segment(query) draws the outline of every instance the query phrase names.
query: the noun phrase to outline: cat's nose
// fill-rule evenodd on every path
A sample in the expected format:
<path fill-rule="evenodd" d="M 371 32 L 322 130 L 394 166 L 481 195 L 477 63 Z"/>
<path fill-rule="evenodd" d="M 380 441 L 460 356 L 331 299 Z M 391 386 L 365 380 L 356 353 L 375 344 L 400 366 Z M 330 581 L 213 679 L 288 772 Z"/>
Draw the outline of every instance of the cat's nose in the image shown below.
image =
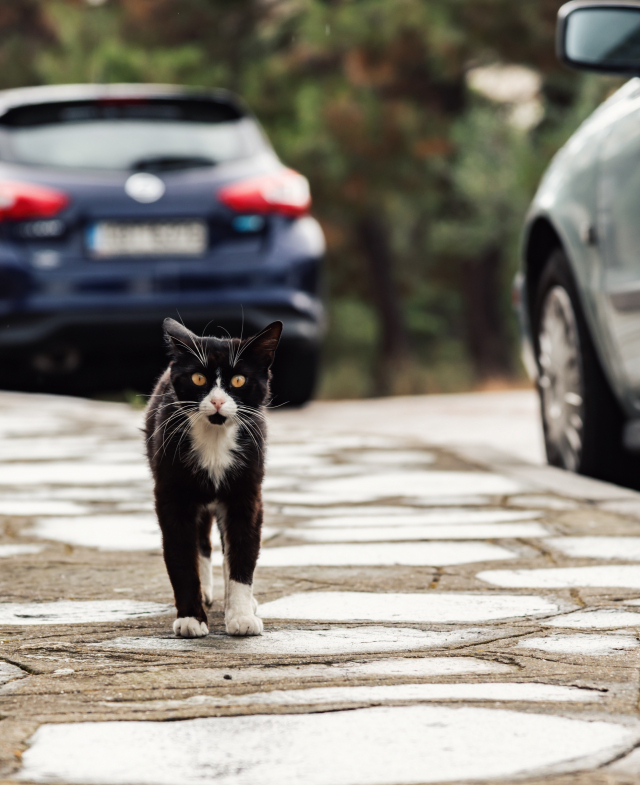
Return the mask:
<path fill-rule="evenodd" d="M 219 411 L 225 402 L 225 399 L 221 397 L 214 397 L 210 398 L 211 405 L 213 405 L 217 412 Z"/>

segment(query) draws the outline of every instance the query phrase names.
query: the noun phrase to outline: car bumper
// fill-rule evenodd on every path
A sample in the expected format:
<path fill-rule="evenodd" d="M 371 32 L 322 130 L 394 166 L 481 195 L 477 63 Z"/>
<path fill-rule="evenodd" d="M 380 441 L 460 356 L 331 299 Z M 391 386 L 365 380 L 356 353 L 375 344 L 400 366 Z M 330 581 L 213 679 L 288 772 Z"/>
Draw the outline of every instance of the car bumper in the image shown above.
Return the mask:
<path fill-rule="evenodd" d="M 112 342 L 115 336 L 125 336 L 129 345 L 140 346 L 157 344 L 161 337 L 162 320 L 168 316 L 181 319 L 197 332 L 207 330 L 207 334 L 215 334 L 218 326 L 239 335 L 242 328 L 245 335 L 261 329 L 272 321 L 280 319 L 284 323 L 283 339 L 289 341 L 320 342 L 325 328 L 324 310 L 320 300 L 304 292 L 283 290 L 258 294 L 245 292 L 229 293 L 219 298 L 191 296 L 178 299 L 174 296 L 167 297 L 165 302 L 155 299 L 153 303 L 129 302 L 125 305 L 89 308 L 86 304 L 76 302 L 63 309 L 44 311 L 33 309 L 16 310 L 3 316 L 0 328 L 0 349 L 25 348 L 60 340 L 79 346 L 87 345 L 95 346 Z"/>

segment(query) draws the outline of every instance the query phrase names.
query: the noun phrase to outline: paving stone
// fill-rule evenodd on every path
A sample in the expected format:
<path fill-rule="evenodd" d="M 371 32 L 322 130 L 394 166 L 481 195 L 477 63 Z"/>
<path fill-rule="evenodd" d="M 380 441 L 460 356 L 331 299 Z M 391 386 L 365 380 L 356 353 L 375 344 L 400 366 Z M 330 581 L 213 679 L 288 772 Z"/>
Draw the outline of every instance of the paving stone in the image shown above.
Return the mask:
<path fill-rule="evenodd" d="M 119 600 L 85 601 L 61 601 L 45 603 L 0 603 L 0 625 L 42 625 L 79 624 L 97 622 L 113 622 L 167 614 L 173 610 L 171 606 L 155 603 L 145 603 L 132 600 L 123 599 Z"/>
<path fill-rule="evenodd" d="M 518 646 L 527 649 L 536 649 L 552 653 L 563 654 L 572 654 L 592 656 L 604 656 L 618 654 L 637 649 L 640 645 L 634 635 L 597 635 L 577 634 L 567 635 L 553 634 L 543 638 L 533 637 L 524 639 L 518 642 Z"/>
<path fill-rule="evenodd" d="M 149 711 L 156 709 L 169 710 L 197 707 L 230 707 L 255 706 L 259 712 L 265 707 L 324 706 L 328 705 L 353 704 L 360 706 L 397 704 L 403 702 L 446 702 L 450 701 L 497 702 L 533 702 L 592 703 L 601 701 L 606 697 L 605 693 L 582 688 L 530 683 L 493 683 L 453 684 L 414 684 L 367 686 L 325 687 L 290 690 L 280 690 L 218 697 L 203 695 L 198 695 L 182 700 L 146 701 L 128 708 Z"/>
<path fill-rule="evenodd" d="M 434 470 L 432 471 L 391 471 L 383 473 L 352 478 L 342 478 L 316 482 L 308 487 L 315 493 L 325 494 L 336 501 L 362 501 L 396 497 L 426 497 L 432 495 L 454 494 L 458 496 L 479 494 L 496 495 L 516 493 L 521 490 L 522 486 L 500 475 L 488 473 L 468 472 L 447 472 Z"/>
<path fill-rule="evenodd" d="M 116 484 L 125 481 L 134 481 L 148 478 L 149 473 L 148 469 L 141 460 L 134 463 L 97 463 L 62 461 L 47 463 L 9 463 L 3 466 L 0 475 L 0 485 L 9 486 L 18 486 L 47 484 L 58 485 L 71 485 L 75 484 L 96 486 Z"/>
<path fill-rule="evenodd" d="M 282 530 L 282 534 L 290 538 L 318 542 L 380 542 L 442 540 L 464 540 L 518 538 L 535 538 L 548 537 L 549 530 L 537 523 L 519 523 L 513 524 L 499 523 L 497 524 L 458 524 L 415 526 L 406 525 L 396 526 L 377 526 L 340 529 L 332 527 L 307 530 L 303 528 Z"/>
<path fill-rule="evenodd" d="M 602 629 L 628 627 L 640 627 L 640 613 L 636 613 L 617 609 L 594 609 L 596 610 L 579 611 L 541 622 L 545 626 L 590 629 Z"/>
<path fill-rule="evenodd" d="M 8 558 L 12 556 L 30 554 L 35 554 L 41 552 L 45 546 L 24 544 L 0 544 L 0 558 Z"/>
<path fill-rule="evenodd" d="M 640 589 L 640 566 L 615 565 L 617 566 L 595 566 L 524 570 L 495 570 L 479 572 L 477 578 L 497 586 L 512 588 L 557 588 L 606 587 Z"/>
<path fill-rule="evenodd" d="M 28 674 L 18 667 L 10 663 L 0 661 L 0 686 L 14 680 L 25 678 Z"/>
<path fill-rule="evenodd" d="M 271 493 L 267 496 L 267 501 L 280 505 L 284 514 L 293 514 L 288 511 L 294 509 L 300 510 L 302 515 L 331 515 L 335 509 L 335 515 L 356 514 L 358 510 L 375 507 L 373 505 L 356 501 L 351 507 L 344 507 L 337 503 L 329 504 L 327 497 L 317 493 L 299 492 L 279 492 L 275 494 Z M 410 502 L 394 509 L 401 511 L 416 509 L 414 505 L 420 505 L 420 508 L 457 507 L 461 505 L 469 506 L 492 506 L 495 502 L 495 497 L 476 494 L 470 495 L 449 495 L 431 495 L 424 497 L 419 496 L 411 498 Z M 385 505 L 385 509 L 389 509 L 389 505 Z"/>
<path fill-rule="evenodd" d="M 502 547 L 481 542 L 436 542 L 432 543 L 377 543 L 326 545 L 309 545 L 267 548 L 263 550 L 260 559 L 260 566 L 265 567 L 310 566 L 403 565 L 422 566 L 426 565 L 437 566 L 514 559 L 516 554 Z"/>
<path fill-rule="evenodd" d="M 541 462 L 540 432 L 535 421 L 523 440 L 522 417 L 536 417 L 536 401 L 529 392 L 323 404 L 270 414 L 270 445 L 265 486 L 267 526 L 254 588 L 266 623 L 263 636 L 238 640 L 223 632 L 221 550 L 214 550 L 214 595 L 207 638 L 186 640 L 172 636 L 172 594 L 160 551 L 150 478 L 142 457 L 141 414 L 121 405 L 52 397 L 0 394 L 0 682 L 0 780 L 137 785 L 141 783 L 315 783 L 363 785 L 528 778 L 532 785 L 628 785 L 635 775 L 594 768 L 627 754 L 640 740 L 637 679 L 640 567 L 638 555 L 640 494 L 524 462 L 527 456 Z"/>
<path fill-rule="evenodd" d="M 418 651 L 433 648 L 441 648 L 479 642 L 494 637 L 496 631 L 469 628 L 453 631 L 437 631 L 385 626 L 349 627 L 333 626 L 325 629 L 266 630 L 261 637 L 236 638 L 214 633 L 200 639 L 123 637 L 93 645 L 97 648 L 145 651 L 224 651 L 238 654 L 312 656 L 327 654 L 347 654 L 396 651 Z"/>
<path fill-rule="evenodd" d="M 335 663 L 329 666 L 324 665 L 297 666 L 298 674 L 305 673 L 305 669 L 321 669 L 318 674 L 323 679 L 331 676 L 352 678 L 375 677 L 381 678 L 388 677 L 417 677 L 450 676 L 462 674 L 476 674 L 503 673 L 511 670 L 512 666 L 505 664 L 481 660 L 468 657 L 455 657 L 406 658 L 397 658 L 359 662 Z"/>
<path fill-rule="evenodd" d="M 351 621 L 424 622 L 441 624 L 464 623 L 476 623 L 516 617 L 545 616 L 559 613 L 562 609 L 556 602 L 543 597 L 520 595 L 486 595 L 456 593 L 402 594 L 350 592 L 310 592 L 294 594 L 262 605 L 259 610 L 259 615 L 266 619 L 303 619 Z"/>
<path fill-rule="evenodd" d="M 317 517 L 304 521 L 304 528 L 346 528 L 379 526 L 384 527 L 449 526 L 481 524 L 495 524 L 507 522 L 525 521 L 538 518 L 542 515 L 539 511 L 493 510 L 478 510 L 462 508 L 456 509 L 452 508 L 423 510 L 415 508 L 408 514 L 410 507 L 360 507 L 325 511 L 325 517 Z M 299 512 L 290 514 L 304 515 L 309 513 Z"/>
<path fill-rule="evenodd" d="M 611 559 L 626 561 L 640 561 L 640 537 L 619 536 L 615 537 L 601 536 L 585 536 L 581 537 L 558 537 L 548 539 L 546 544 L 560 551 L 566 555 L 576 558 Z"/>
<path fill-rule="evenodd" d="M 579 769 L 597 765 L 631 749 L 640 737 L 639 729 L 611 723 L 478 708 L 414 706 L 370 708 L 355 712 L 332 712 L 324 714 L 260 716 L 194 720 L 177 723 L 85 723 L 45 726 L 36 731 L 31 748 L 23 755 L 22 779 L 34 781 L 64 781 L 74 783 L 185 785 L 215 781 L 221 785 L 235 785 L 259 782 L 264 785 L 352 785 L 357 782 L 377 785 L 483 779 Z"/>
<path fill-rule="evenodd" d="M 128 514 L 123 513 L 106 515 L 76 516 L 72 518 L 54 517 L 37 519 L 33 526 L 24 530 L 25 534 L 47 540 L 54 540 L 70 544 L 110 551 L 162 550 L 162 538 L 155 515 L 147 512 L 140 514 Z M 215 552 L 212 557 L 213 564 L 221 565 L 223 556 L 217 552 L 220 548 L 214 537 L 212 544 Z M 272 527 L 265 526 L 262 530 L 263 541 L 275 536 L 279 531 Z"/>
<path fill-rule="evenodd" d="M 551 496 L 539 494 L 519 494 L 508 499 L 511 506 L 538 507 L 553 510 L 573 510 L 579 508 L 579 504 L 573 499 L 567 499 L 556 496 Z"/>
<path fill-rule="evenodd" d="M 4 498 L 0 496 L 0 515 L 5 516 L 13 516 L 28 517 L 42 515 L 79 515 L 86 514 L 92 510 L 88 507 L 71 501 L 56 500 L 51 498 L 42 499 L 32 498 Z"/>
<path fill-rule="evenodd" d="M 410 450 L 397 450 L 385 449 L 381 450 L 369 449 L 371 450 L 352 453 L 346 453 L 343 457 L 347 460 L 353 461 L 359 464 L 387 467 L 397 465 L 404 465 L 411 466 L 434 463 L 436 459 L 432 453 L 426 451 Z"/>
<path fill-rule="evenodd" d="M 121 513 L 116 515 L 102 515 L 48 518 L 38 519 L 32 527 L 25 532 L 32 536 L 50 540 L 55 540 L 72 544 L 108 550 L 160 550 L 162 546 L 161 536 L 156 517 L 152 514 L 127 514 Z"/>

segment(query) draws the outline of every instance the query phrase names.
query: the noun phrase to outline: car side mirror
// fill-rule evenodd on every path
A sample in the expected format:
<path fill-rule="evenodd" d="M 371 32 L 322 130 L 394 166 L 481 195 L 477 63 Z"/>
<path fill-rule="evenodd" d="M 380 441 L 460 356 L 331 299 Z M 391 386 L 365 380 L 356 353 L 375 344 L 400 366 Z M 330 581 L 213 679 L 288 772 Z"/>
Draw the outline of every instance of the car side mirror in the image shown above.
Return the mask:
<path fill-rule="evenodd" d="M 589 2 L 589 0 L 575 0 L 562 6 L 558 13 L 557 35 L 556 44 L 558 57 L 564 63 L 573 68 L 597 71 L 614 74 L 640 74 L 640 3 L 626 2 Z"/>

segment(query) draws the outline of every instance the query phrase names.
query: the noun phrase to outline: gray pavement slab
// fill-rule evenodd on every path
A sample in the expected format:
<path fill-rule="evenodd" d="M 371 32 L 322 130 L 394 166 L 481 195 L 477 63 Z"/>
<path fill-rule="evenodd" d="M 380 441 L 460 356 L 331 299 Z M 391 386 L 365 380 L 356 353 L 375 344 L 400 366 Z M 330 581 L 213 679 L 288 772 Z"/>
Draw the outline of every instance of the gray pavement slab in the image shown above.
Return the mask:
<path fill-rule="evenodd" d="M 255 588 L 266 630 L 260 638 L 232 639 L 224 631 L 219 550 L 215 550 L 214 602 L 209 615 L 210 636 L 197 640 L 176 639 L 171 632 L 171 590 L 163 564 L 140 433 L 141 414 L 122 405 L 43 396 L 0 394 L 0 779 L 0 783 L 236 783 L 351 785 L 521 780 L 549 785 L 631 783 L 638 778 L 640 642 L 640 494 L 542 466 L 534 396 L 525 392 L 315 404 L 304 410 L 273 412 L 265 496 L 267 522 Z"/>

